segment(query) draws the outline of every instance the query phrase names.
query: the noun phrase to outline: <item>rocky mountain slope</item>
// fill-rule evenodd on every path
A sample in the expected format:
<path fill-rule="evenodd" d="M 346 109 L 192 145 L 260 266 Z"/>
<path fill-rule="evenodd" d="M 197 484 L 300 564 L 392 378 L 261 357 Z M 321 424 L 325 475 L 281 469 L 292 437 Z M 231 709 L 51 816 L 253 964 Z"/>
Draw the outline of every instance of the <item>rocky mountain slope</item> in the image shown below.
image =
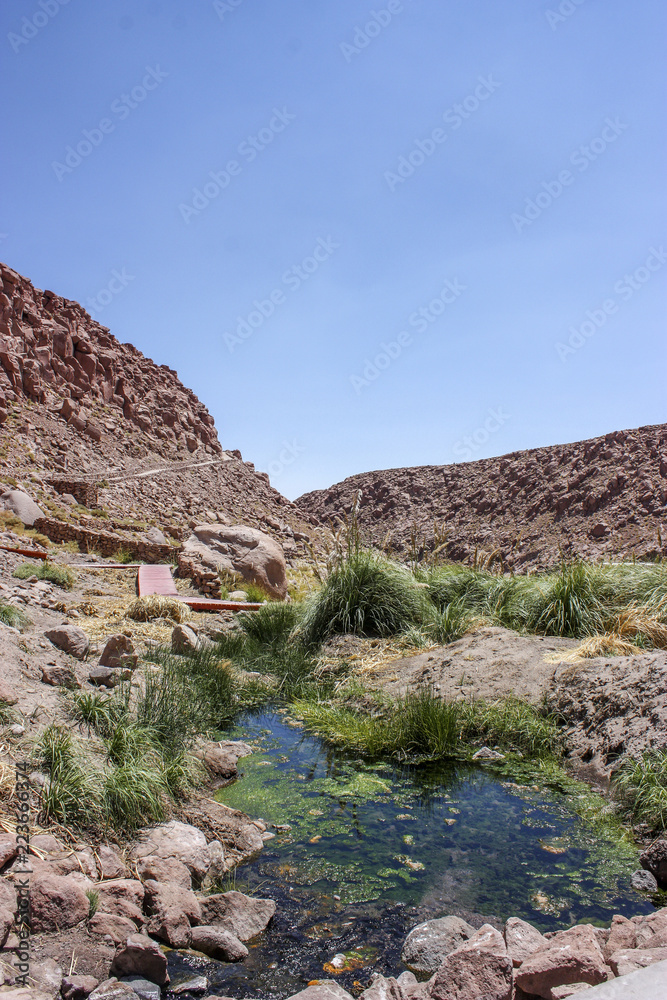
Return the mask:
<path fill-rule="evenodd" d="M 325 490 L 307 493 L 295 501 L 300 508 L 324 522 L 337 522 L 350 513 L 360 490 L 359 523 L 364 534 L 376 544 L 390 546 L 394 552 L 419 558 L 442 545 L 441 554 L 458 561 L 499 560 L 505 567 L 524 570 L 546 568 L 560 561 L 561 554 L 596 560 L 618 557 L 645 559 L 667 554 L 667 424 L 616 432 L 581 442 L 534 449 L 463 464 L 392 469 L 355 475 Z"/>
<path fill-rule="evenodd" d="M 51 514 L 64 519 L 83 518 L 88 528 L 109 528 L 109 521 L 148 524 L 180 531 L 191 521 L 241 522 L 281 534 L 289 549 L 294 532 L 308 527 L 308 522 L 292 503 L 271 487 L 266 473 L 259 473 L 235 451 L 223 451 L 211 416 L 193 392 L 181 383 L 175 371 L 144 356 L 132 344 L 122 344 L 75 302 L 38 288 L 7 266 L 0 263 L 0 480 L 9 486 L 20 485 Z M 98 484 L 96 501 L 84 501 L 94 516 L 62 503 L 61 493 L 50 486 L 53 480 Z"/>

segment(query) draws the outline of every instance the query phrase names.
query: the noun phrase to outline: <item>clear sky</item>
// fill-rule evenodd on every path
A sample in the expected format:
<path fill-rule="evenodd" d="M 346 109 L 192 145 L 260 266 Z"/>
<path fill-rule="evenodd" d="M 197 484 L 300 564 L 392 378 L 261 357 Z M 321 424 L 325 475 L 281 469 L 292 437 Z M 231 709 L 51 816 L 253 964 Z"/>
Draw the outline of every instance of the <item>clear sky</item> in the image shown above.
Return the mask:
<path fill-rule="evenodd" d="M 667 10 L 663 0 L 360 0 L 10 0 L 0 10 L 3 154 L 0 217 L 0 257 L 38 285 L 82 302 L 118 337 L 176 370 L 214 414 L 223 448 L 240 448 L 289 498 L 371 469 L 467 460 L 665 420 L 665 290 L 667 271 L 663 58 Z"/>

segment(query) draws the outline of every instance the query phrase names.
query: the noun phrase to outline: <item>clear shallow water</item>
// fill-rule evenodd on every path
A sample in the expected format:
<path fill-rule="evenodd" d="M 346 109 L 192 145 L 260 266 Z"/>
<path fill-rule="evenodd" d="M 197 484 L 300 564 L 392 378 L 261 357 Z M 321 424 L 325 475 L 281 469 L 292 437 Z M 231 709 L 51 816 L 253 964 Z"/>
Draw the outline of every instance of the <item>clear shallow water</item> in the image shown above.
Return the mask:
<path fill-rule="evenodd" d="M 404 768 L 387 763 L 371 764 L 328 748 L 284 714 L 272 713 L 245 719 L 232 734 L 257 746 L 259 751 L 239 762 L 241 778 L 217 794 L 219 800 L 280 828 L 257 861 L 236 870 L 236 889 L 277 900 L 278 911 L 268 931 L 249 946 L 252 952 L 244 964 L 233 966 L 202 960 L 184 962 L 172 952 L 172 973 L 197 968 L 209 977 L 210 991 L 240 997 L 286 997 L 304 987 L 310 979 L 331 977 L 324 964 L 337 953 L 356 952 L 351 969 L 335 977 L 348 990 L 357 982 L 366 985 L 372 971 L 400 973 L 400 947 L 409 929 L 422 920 L 455 912 L 479 926 L 485 919 L 498 925 L 511 915 L 524 917 L 546 932 L 583 920 L 608 923 L 615 912 L 627 915 L 653 910 L 652 902 L 630 887 L 630 875 L 638 866 L 637 851 L 595 831 L 574 814 L 566 797 L 531 784 L 498 777 L 483 769 L 453 763 Z"/>

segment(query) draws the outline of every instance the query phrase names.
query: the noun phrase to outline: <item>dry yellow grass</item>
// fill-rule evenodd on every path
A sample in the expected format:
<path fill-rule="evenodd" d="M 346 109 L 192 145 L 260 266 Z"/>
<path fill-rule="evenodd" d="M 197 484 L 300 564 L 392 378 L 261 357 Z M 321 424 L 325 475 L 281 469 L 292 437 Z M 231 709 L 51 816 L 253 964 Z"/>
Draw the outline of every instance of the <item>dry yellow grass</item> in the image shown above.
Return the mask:
<path fill-rule="evenodd" d="M 327 650 L 318 658 L 317 672 L 324 672 L 335 668 L 343 660 L 353 666 L 355 674 L 359 676 L 376 676 L 390 668 L 396 660 L 428 651 L 437 648 L 437 644 L 420 647 L 414 647 L 395 637 L 383 639 L 378 638 L 346 637 L 349 648 L 338 650 Z"/>
<path fill-rule="evenodd" d="M 175 623 L 180 623 L 191 617 L 191 612 L 187 605 L 176 598 L 154 594 L 136 598 L 125 611 L 126 617 L 138 622 L 147 622 L 162 619 L 169 619 Z"/>
<path fill-rule="evenodd" d="M 633 637 L 640 634 L 656 648 L 667 649 L 667 625 L 664 620 L 667 615 L 667 597 L 658 602 L 642 605 L 634 602 L 613 618 L 609 632 L 622 638 L 627 637 Z"/>

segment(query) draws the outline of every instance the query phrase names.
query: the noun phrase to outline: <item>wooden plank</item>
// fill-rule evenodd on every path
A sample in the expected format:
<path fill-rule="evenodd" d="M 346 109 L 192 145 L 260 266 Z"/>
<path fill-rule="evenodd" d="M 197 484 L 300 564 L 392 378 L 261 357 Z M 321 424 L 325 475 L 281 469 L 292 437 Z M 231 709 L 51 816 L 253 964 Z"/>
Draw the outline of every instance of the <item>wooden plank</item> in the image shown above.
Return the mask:
<path fill-rule="evenodd" d="M 180 596 L 180 600 L 191 608 L 191 610 L 200 611 L 213 611 L 228 610 L 237 612 L 242 611 L 254 611 L 258 610 L 262 607 L 262 603 L 240 602 L 234 602 L 220 599 L 200 598 L 191 598 Z"/>
<path fill-rule="evenodd" d="M 1 550 L 16 553 L 28 557 L 44 560 L 48 560 L 48 553 L 41 551 L 4 546 L 0 546 Z"/>
<path fill-rule="evenodd" d="M 148 596 L 154 594 L 165 596 L 180 598 L 173 579 L 170 565 L 149 564 L 140 566 L 138 572 L 138 596 Z"/>

